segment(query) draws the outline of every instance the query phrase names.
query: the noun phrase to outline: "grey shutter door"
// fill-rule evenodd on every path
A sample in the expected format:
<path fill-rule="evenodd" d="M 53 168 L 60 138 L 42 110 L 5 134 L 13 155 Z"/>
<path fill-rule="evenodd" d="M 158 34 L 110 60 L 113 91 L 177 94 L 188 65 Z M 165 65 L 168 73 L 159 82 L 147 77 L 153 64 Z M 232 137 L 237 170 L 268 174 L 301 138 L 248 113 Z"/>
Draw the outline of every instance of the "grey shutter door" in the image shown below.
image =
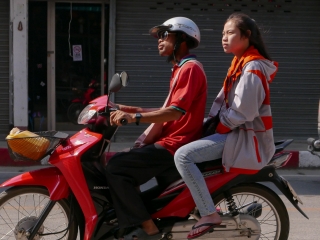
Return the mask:
<path fill-rule="evenodd" d="M 270 86 L 271 92 L 271 104 L 273 115 L 274 134 L 276 139 L 285 138 L 299 139 L 303 140 L 311 136 L 317 136 L 317 124 L 318 104 L 320 96 L 320 32 L 318 27 L 320 20 L 320 3 L 316 0 L 299 1 L 289 0 L 256 1 L 248 0 L 211 1 L 203 0 L 192 1 L 188 0 L 178 1 L 161 0 L 157 1 L 142 1 L 118 0 L 116 8 L 117 19 L 116 24 L 116 72 L 127 71 L 130 77 L 130 85 L 115 95 L 115 102 L 129 105 L 147 107 L 160 107 L 164 101 L 168 92 L 172 66 L 166 63 L 166 59 L 158 55 L 157 46 L 157 40 L 148 35 L 148 31 L 152 26 L 159 25 L 171 17 L 182 16 L 192 19 L 199 26 L 201 33 L 201 42 L 199 47 L 192 51 L 203 64 L 207 75 L 209 96 L 207 102 L 206 114 L 208 113 L 212 102 L 221 88 L 233 55 L 224 53 L 221 44 L 222 31 L 224 23 L 228 16 L 234 12 L 239 11 L 247 14 L 255 20 L 262 31 L 266 46 L 273 60 L 279 62 L 279 70 L 274 81 Z M 137 126 L 132 125 L 120 128 L 116 136 L 116 141 L 130 141 L 135 139 L 148 125 Z"/>
<path fill-rule="evenodd" d="M 10 1 L 6 0 L 4 1 L 0 1 L 0 136 L 5 136 L 8 134 L 9 126 L 9 83 L 9 25 Z"/>

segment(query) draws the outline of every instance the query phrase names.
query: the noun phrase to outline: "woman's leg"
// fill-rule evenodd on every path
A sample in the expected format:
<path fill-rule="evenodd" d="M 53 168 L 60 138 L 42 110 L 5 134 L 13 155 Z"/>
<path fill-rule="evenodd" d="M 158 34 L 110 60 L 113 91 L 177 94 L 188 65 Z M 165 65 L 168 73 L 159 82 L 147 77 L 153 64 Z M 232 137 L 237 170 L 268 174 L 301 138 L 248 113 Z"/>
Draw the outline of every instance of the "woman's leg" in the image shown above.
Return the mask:
<path fill-rule="evenodd" d="M 176 166 L 183 179 L 188 187 L 199 210 L 201 218 L 195 225 L 189 233 L 187 237 L 189 239 L 197 238 L 210 230 L 216 225 L 221 223 L 220 215 L 217 213 L 213 202 L 204 179 L 200 171 L 194 163 L 198 163 L 213 160 L 221 158 L 227 135 L 228 134 L 215 134 L 188 144 L 182 147 L 176 152 L 174 157 Z"/>
<path fill-rule="evenodd" d="M 185 145 L 177 150 L 174 157 L 176 166 L 179 172 L 189 189 L 197 206 L 202 217 L 207 216 L 216 212 L 215 207 L 202 174 L 198 168 L 194 163 L 199 163 L 203 162 L 217 159 L 221 158 L 224 146 L 228 134 L 215 134 Z"/>

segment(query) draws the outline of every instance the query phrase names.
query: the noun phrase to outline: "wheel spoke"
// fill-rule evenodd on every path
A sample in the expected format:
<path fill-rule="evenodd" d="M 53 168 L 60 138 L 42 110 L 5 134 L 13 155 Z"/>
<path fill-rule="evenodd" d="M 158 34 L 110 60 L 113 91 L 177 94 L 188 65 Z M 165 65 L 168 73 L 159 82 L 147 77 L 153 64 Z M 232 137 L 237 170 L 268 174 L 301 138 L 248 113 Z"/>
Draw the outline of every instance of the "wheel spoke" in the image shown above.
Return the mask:
<path fill-rule="evenodd" d="M 275 193 L 263 186 L 257 185 L 250 185 L 248 186 L 243 186 L 235 187 L 231 192 L 234 201 L 241 214 L 247 213 L 252 216 L 256 216 L 255 212 L 256 213 L 262 211 L 256 218 L 260 225 L 261 230 L 260 239 L 284 240 L 288 238 L 289 230 L 289 219 L 287 211 L 282 201 Z M 221 194 L 218 199 L 214 199 L 216 206 L 220 208 L 220 212 L 223 214 L 229 213 L 228 207 L 228 203 L 224 197 Z M 252 208 L 249 213 L 247 211 L 250 206 L 250 203 L 254 203 L 261 204 L 261 209 Z"/>
<path fill-rule="evenodd" d="M 11 239 L 15 240 L 16 238 L 14 231 L 16 229 L 29 228 L 33 226 L 44 209 L 45 205 L 51 200 L 46 190 L 38 188 L 33 188 L 37 191 L 32 192 L 27 189 L 21 189 L 15 189 L 7 194 L 0 195 L 0 240 L 7 240 Z M 44 240 L 68 239 L 70 234 L 75 235 L 77 230 L 73 230 L 72 233 L 64 231 L 69 226 L 68 213 L 64 210 L 68 206 L 64 203 L 65 208 L 58 200 L 39 230 L 39 234 L 45 234 L 40 238 Z M 26 236 L 22 236 L 22 239 L 26 239 Z"/>
<path fill-rule="evenodd" d="M 2 236 L 0 239 L 6 239 L 3 237 L 12 236 L 13 236 L 13 229 L 11 230 L 10 231 L 6 233 L 2 233 L 0 232 L 1 235 L 0 236 Z"/>

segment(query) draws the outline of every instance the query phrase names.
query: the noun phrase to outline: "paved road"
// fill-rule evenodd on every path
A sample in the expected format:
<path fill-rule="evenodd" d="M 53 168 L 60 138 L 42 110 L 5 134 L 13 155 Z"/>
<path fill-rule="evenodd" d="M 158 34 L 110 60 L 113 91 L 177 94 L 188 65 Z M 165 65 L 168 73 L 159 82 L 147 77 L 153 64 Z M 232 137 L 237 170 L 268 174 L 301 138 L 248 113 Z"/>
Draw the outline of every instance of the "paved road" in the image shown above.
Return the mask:
<path fill-rule="evenodd" d="M 291 184 L 299 195 L 304 204 L 301 207 L 304 212 L 309 216 L 309 220 L 303 217 L 292 205 L 273 185 L 269 184 L 272 189 L 278 193 L 285 203 L 289 213 L 291 227 L 290 233 L 289 240 L 314 240 L 319 239 L 320 233 L 320 229 L 319 225 L 320 221 L 320 169 L 296 169 L 294 170 L 278 170 L 279 174 L 285 177 Z M 0 183 L 7 179 L 18 174 L 14 169 L 8 169 L 0 168 Z M 146 187 L 153 183 L 149 183 L 144 186 Z M 0 188 L 0 191 L 4 190 Z"/>
<path fill-rule="evenodd" d="M 285 177 L 291 184 L 300 197 L 303 203 L 301 207 L 304 212 L 309 216 L 309 220 L 303 217 L 284 196 L 277 191 L 280 196 L 283 200 L 288 210 L 291 224 L 290 231 L 289 240 L 313 240 L 320 239 L 320 229 L 319 225 L 320 221 L 320 170 L 284 170 L 278 171 L 281 175 Z"/>

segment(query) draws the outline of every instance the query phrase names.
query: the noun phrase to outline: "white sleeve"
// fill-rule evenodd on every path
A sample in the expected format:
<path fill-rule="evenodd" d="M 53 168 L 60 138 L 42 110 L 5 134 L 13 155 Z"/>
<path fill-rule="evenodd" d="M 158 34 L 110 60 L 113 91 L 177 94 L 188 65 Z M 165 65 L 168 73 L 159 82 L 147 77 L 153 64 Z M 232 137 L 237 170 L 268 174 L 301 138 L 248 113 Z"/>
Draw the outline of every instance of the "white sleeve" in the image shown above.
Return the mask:
<path fill-rule="evenodd" d="M 243 124 L 248 121 L 253 121 L 259 114 L 259 109 L 263 102 L 265 98 L 265 92 L 263 86 L 262 81 L 259 76 L 251 72 L 243 71 L 240 77 L 239 82 L 235 89 L 234 99 L 231 106 L 227 109 L 221 113 L 220 119 L 223 125 L 233 129 Z"/>

